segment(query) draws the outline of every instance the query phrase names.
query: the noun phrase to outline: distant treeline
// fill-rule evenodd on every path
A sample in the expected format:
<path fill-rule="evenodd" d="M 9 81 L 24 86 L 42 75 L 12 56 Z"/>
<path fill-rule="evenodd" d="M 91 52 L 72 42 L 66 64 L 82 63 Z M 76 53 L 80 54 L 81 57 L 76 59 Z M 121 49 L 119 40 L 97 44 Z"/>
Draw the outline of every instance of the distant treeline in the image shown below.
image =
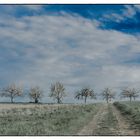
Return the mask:
<path fill-rule="evenodd" d="M 14 99 L 19 96 L 22 98 L 24 94 L 24 91 L 22 87 L 16 85 L 16 84 L 12 84 L 4 88 L 2 88 L 0 93 L 1 97 L 5 97 L 10 98 L 11 103 L 14 103 Z M 67 96 L 67 93 L 65 88 L 63 84 L 59 82 L 55 82 L 57 83 L 51 84 L 50 90 L 49 97 L 53 98 L 58 104 L 62 103 L 63 99 Z M 97 100 L 97 95 L 94 90 L 88 87 L 89 88 L 83 88 L 77 91 L 75 94 L 74 98 L 77 99 L 83 99 L 86 104 L 87 98 L 89 98 Z M 40 102 L 40 99 L 44 97 L 43 90 L 38 86 L 34 86 L 36 87 L 31 87 L 28 91 L 28 96 L 31 100 L 30 104 L 31 103 L 36 103 L 36 104 Z M 120 94 L 120 98 L 129 98 L 130 102 L 133 100 L 135 100 L 139 95 L 140 91 L 135 88 L 123 88 Z M 101 96 L 104 101 L 105 99 L 108 104 L 113 98 L 114 100 L 116 96 L 116 92 L 114 92 L 111 88 L 105 88 L 99 95 Z"/>

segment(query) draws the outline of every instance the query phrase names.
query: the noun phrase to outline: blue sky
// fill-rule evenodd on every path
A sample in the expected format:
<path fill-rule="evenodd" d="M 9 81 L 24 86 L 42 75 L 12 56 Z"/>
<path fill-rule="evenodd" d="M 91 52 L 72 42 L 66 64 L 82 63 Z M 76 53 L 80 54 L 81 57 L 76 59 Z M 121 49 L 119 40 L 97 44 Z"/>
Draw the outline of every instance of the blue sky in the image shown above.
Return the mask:
<path fill-rule="evenodd" d="M 62 82 L 66 87 L 68 94 L 64 102 L 73 102 L 73 95 L 76 90 L 83 87 L 90 87 L 96 90 L 99 94 L 104 87 L 109 87 L 119 92 L 122 87 L 139 87 L 140 83 L 140 9 L 140 5 L 0 5 L 0 82 L 1 88 L 6 86 L 12 83 L 16 83 L 23 86 L 26 90 L 33 86 L 39 85 L 44 91 L 45 97 L 42 101 L 52 101 L 48 96 L 50 84 L 58 81 Z"/>

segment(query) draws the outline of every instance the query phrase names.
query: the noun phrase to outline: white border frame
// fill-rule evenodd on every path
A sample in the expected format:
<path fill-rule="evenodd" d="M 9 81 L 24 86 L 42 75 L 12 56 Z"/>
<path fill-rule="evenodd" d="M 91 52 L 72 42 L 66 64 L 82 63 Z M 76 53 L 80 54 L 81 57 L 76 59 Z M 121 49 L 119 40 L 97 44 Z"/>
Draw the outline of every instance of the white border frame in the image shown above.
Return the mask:
<path fill-rule="evenodd" d="M 0 4 L 140 4 L 140 0 L 0 0 Z M 128 136 L 120 136 L 122 137 L 115 136 L 90 136 L 86 137 L 78 136 L 74 137 L 76 136 L 70 136 L 66 137 L 62 136 L 56 137 L 58 136 L 51 136 L 49 137 L 48 135 L 47 139 L 52 140 L 56 139 L 59 140 L 64 140 L 62 139 L 67 140 L 65 139 L 69 140 L 73 139 L 78 140 L 76 139 L 84 140 L 88 138 L 88 140 L 93 140 L 93 137 L 97 140 L 112 140 L 112 139 L 116 140 L 120 139 L 118 140 L 125 140 L 123 139 L 131 140 L 132 138 L 139 139 L 139 135 L 138 137 L 132 136 L 134 137 Z M 19 140 L 30 139 L 39 140 L 40 138 L 44 140 L 46 140 L 46 136 L 38 137 L 33 136 L 29 137 L 30 136 L 25 137 L 24 135 L 24 137 L 20 136 L 16 137 L 7 136 L 3 137 L 1 135 L 0 139 L 12 140 L 21 139 Z"/>
<path fill-rule="evenodd" d="M 127 4 L 125 3 L 130 4 L 140 4 L 140 0 L 0 0 L 0 4 Z"/>

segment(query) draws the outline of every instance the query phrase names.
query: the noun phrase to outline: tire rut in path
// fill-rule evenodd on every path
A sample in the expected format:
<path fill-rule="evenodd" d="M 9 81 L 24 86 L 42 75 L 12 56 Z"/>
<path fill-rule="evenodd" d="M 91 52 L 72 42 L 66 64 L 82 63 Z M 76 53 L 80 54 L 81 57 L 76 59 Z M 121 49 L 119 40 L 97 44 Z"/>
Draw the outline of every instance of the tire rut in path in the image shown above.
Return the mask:
<path fill-rule="evenodd" d="M 128 135 L 126 136 L 130 135 L 134 135 L 132 136 L 139 135 L 140 135 L 140 134 L 137 134 L 137 131 L 136 131 L 132 129 L 131 128 L 129 122 L 127 122 L 125 118 L 124 118 L 119 110 L 113 105 L 112 106 L 113 114 L 115 115 L 118 122 L 118 130 L 116 131 L 116 135 Z"/>
<path fill-rule="evenodd" d="M 92 121 L 91 121 L 85 126 L 84 126 L 82 130 L 81 129 L 77 135 L 94 135 L 94 130 L 96 130 L 97 129 L 99 120 L 101 120 L 104 115 L 105 111 L 106 109 L 107 111 L 107 105 L 103 105 L 103 107 L 102 105 L 96 115 L 94 115 Z"/>

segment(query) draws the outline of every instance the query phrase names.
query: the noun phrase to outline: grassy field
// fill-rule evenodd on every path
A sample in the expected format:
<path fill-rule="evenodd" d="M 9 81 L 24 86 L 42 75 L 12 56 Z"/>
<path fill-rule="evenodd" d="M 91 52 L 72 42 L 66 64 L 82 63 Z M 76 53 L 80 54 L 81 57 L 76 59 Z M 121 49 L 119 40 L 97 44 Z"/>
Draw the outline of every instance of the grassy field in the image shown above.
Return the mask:
<path fill-rule="evenodd" d="M 88 105 L 10 105 L 2 105 L 1 103 L 0 108 L 0 135 L 75 135 L 81 127 L 82 127 L 88 123 L 97 112 L 99 107 L 101 106 L 100 104 Z"/>
<path fill-rule="evenodd" d="M 100 103 L 83 105 L 65 104 L 36 104 L 0 104 L 0 135 L 29 135 L 37 136 L 40 135 L 116 135 L 140 135 L 140 102 L 115 102 L 114 104 L 110 103 L 109 104 L 105 103 Z"/>

